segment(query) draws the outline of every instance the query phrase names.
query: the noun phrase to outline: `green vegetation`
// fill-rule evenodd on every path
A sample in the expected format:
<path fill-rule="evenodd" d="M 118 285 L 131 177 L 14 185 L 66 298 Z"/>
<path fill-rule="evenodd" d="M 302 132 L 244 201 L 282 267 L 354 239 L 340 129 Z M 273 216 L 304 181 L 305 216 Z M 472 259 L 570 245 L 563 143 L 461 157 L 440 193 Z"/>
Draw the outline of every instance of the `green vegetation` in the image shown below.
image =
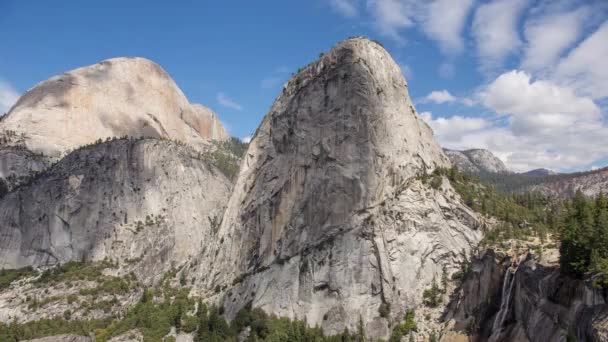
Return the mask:
<path fill-rule="evenodd" d="M 114 268 L 118 266 L 109 260 L 98 262 L 72 261 L 54 267 L 43 272 L 38 279 L 36 279 L 35 284 L 40 285 L 50 285 L 62 282 L 83 281 L 98 281 L 103 278 L 103 270 L 109 268 Z"/>
<path fill-rule="evenodd" d="M 321 342 L 364 341 L 364 332 L 362 328 L 355 334 L 351 334 L 346 330 L 340 334 L 326 337 L 320 327 L 308 327 L 304 321 L 281 318 L 267 314 L 260 309 L 252 309 L 248 306 L 237 313 L 236 318 L 229 324 L 221 314 L 222 308 L 208 307 L 201 302 L 196 305 L 194 300 L 188 297 L 188 289 L 162 291 L 163 300 L 159 302 L 152 292 L 146 289 L 138 303 L 126 313 L 122 319 L 114 318 L 80 321 L 71 319 L 72 313 L 67 311 L 62 315 L 54 318 L 21 324 L 14 322 L 8 325 L 0 323 L 0 341 L 17 341 L 68 333 L 86 336 L 94 334 L 97 341 L 105 341 L 134 329 L 138 329 L 144 337 L 145 341 L 157 342 L 166 341 L 165 337 L 174 326 L 178 331 L 195 332 L 195 341 L 215 342 L 213 341 L 237 341 L 237 335 L 247 327 L 251 328 L 248 341 L 310 341 Z M 406 319 L 404 327 L 413 324 Z"/>
<path fill-rule="evenodd" d="M 224 175 L 230 179 L 234 179 L 238 173 L 241 158 L 247 149 L 248 144 L 243 142 L 239 139 L 232 136 L 229 140 L 216 143 L 216 150 L 206 156 L 209 161 L 221 171 Z"/>
<path fill-rule="evenodd" d="M 454 187 L 468 205 L 477 211 L 498 218 L 501 222 L 498 227 L 486 233 L 484 243 L 499 243 L 507 239 L 523 239 L 533 236 L 539 237 L 542 242 L 549 233 L 560 241 L 560 261 L 561 271 L 572 276 L 580 278 L 584 276 L 592 278 L 594 286 L 608 288 L 608 199 L 602 193 L 595 198 L 588 198 L 580 192 L 576 192 L 571 200 L 556 201 L 535 193 L 508 194 L 500 191 L 489 185 L 484 185 L 477 179 L 467 174 L 461 173 L 454 169 L 438 169 L 433 176 L 444 175 L 448 177 Z M 537 248 L 537 254 L 542 253 L 542 248 Z"/>
<path fill-rule="evenodd" d="M 388 303 L 382 303 L 379 307 L 378 312 L 380 316 L 380 317 L 387 318 L 389 317 L 390 313 L 390 304 Z"/>
<path fill-rule="evenodd" d="M 6 270 L 4 269 L 0 270 L 0 291 L 10 286 L 13 281 L 23 278 L 33 276 L 36 274 L 32 267 L 25 267 L 25 268 L 10 270 Z"/>
<path fill-rule="evenodd" d="M 484 244 L 492 244 L 513 238 L 522 239 L 533 236 L 538 236 L 542 241 L 546 238 L 547 234 L 556 232 L 556 223 L 554 218 L 559 211 L 559 203 L 553 202 L 548 198 L 539 194 L 531 193 L 515 194 L 517 193 L 508 194 L 482 182 L 470 174 L 460 172 L 455 168 L 448 169 L 438 168 L 430 177 L 436 177 L 440 175 L 446 176 L 467 205 L 476 211 L 486 215 L 495 217 L 502 222 L 497 227 L 487 232 L 484 238 Z"/>
<path fill-rule="evenodd" d="M 298 320 L 290 320 L 286 318 L 279 318 L 273 315 L 269 315 L 260 309 L 252 309 L 248 306 L 237 313 L 228 330 L 224 327 L 223 323 L 216 324 L 217 330 L 203 328 L 201 331 L 200 326 L 206 327 L 204 323 L 210 324 L 214 318 L 214 309 L 209 310 L 208 317 L 202 318 L 199 327 L 198 341 L 236 341 L 236 336 L 247 327 L 251 327 L 251 332 L 247 341 L 317 341 L 321 342 L 364 341 L 364 331 L 361 325 L 356 334 L 351 334 L 346 330 L 339 334 L 331 336 L 325 336 L 321 328 L 317 327 L 308 327 L 304 321 Z M 226 338 L 222 339 L 218 339 L 213 336 L 221 336 Z"/>
<path fill-rule="evenodd" d="M 511 174 L 486 172 L 476 173 L 475 176 L 485 183 L 490 184 L 501 191 L 510 193 L 511 192 L 521 192 L 532 186 L 552 182 L 565 181 L 582 176 L 603 172 L 606 169 L 597 169 L 588 171 L 560 174 Z"/>
<path fill-rule="evenodd" d="M 408 310 L 405 315 L 403 321 L 394 328 L 388 342 L 397 342 L 401 341 L 402 337 L 417 331 L 417 327 L 415 321 L 415 310 Z M 412 336 L 410 334 L 410 339 Z"/>
<path fill-rule="evenodd" d="M 426 306 L 431 307 L 437 307 L 442 301 L 442 292 L 437 283 L 434 277 L 430 288 L 424 290 L 423 293 L 423 301 Z"/>
<path fill-rule="evenodd" d="M 590 271 L 594 274 L 593 280 L 596 286 L 608 287 L 608 200 L 602 193 L 594 199 L 588 199 L 581 192 L 577 192 L 571 202 L 566 203 L 559 218 L 559 229 L 561 242 L 560 251 L 560 265 L 563 272 L 579 277 Z"/>

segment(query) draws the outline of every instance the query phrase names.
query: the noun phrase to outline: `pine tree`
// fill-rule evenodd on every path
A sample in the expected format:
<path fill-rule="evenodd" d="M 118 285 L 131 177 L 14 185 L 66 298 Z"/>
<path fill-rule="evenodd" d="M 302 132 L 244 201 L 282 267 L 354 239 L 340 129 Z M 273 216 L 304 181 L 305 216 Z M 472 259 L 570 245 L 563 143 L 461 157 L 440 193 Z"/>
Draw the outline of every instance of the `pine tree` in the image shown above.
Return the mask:
<path fill-rule="evenodd" d="M 366 342 L 366 334 L 364 325 L 363 320 L 361 315 L 360 315 L 357 329 L 356 342 Z"/>

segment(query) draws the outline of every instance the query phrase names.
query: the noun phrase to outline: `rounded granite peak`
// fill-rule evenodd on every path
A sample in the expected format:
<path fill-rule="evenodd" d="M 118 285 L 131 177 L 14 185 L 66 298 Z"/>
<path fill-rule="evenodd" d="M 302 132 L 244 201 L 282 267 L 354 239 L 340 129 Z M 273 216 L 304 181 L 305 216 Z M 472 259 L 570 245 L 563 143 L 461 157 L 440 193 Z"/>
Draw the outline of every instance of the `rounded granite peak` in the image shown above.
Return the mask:
<path fill-rule="evenodd" d="M 24 144 L 30 150 L 54 157 L 59 157 L 71 149 L 110 137 L 131 136 L 160 137 L 179 140 L 197 147 L 207 146 L 209 139 L 226 139 L 228 135 L 214 113 L 193 106 L 166 71 L 159 65 L 148 59 L 140 57 L 116 57 L 60 74 L 39 83 L 24 93 L 0 123 L 0 131 L 11 131 L 24 136 Z"/>
<path fill-rule="evenodd" d="M 305 317 L 310 325 L 318 324 L 331 333 L 355 328 L 360 317 L 374 325 L 366 328 L 375 337 L 387 337 L 388 323 L 377 319 L 378 306 L 388 303 L 397 307 L 408 307 L 415 302 L 412 296 L 430 283 L 444 251 L 468 249 L 469 243 L 479 238 L 472 227 L 477 221 L 455 198 L 445 184 L 446 193 L 430 190 L 416 177 L 429 174 L 439 167 L 447 167 L 449 163 L 429 128 L 417 114 L 409 96 L 400 68 L 382 46 L 366 38 L 351 38 L 339 43 L 291 78 L 262 121 L 243 158 L 238 178 L 218 229 L 218 238 L 210 242 L 201 257 L 214 262 L 200 262 L 199 274 L 212 275 L 202 277 L 198 285 L 202 292 L 231 286 L 234 296 L 223 301 L 228 316 L 233 315 L 248 303 L 282 316 Z M 417 247 L 418 242 L 434 246 L 430 253 Z M 420 276 L 396 277 L 417 268 Z M 458 210 L 458 215 L 443 215 L 442 210 Z M 403 290 L 400 294 L 391 292 L 398 285 Z M 393 220 L 403 214 L 409 218 Z M 385 248 L 395 249 L 389 256 Z M 340 293 L 338 301 L 333 293 Z"/>

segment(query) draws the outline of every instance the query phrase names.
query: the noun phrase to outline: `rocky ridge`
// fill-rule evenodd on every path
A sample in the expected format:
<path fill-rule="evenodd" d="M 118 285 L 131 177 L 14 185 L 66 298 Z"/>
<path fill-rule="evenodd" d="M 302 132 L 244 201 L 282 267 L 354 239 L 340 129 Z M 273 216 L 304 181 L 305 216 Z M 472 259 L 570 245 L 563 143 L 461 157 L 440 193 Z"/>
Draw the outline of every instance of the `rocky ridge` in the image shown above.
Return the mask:
<path fill-rule="evenodd" d="M 539 192 L 546 195 L 555 197 L 564 198 L 570 197 L 578 191 L 581 191 L 585 196 L 594 197 L 601 193 L 605 194 L 608 193 L 608 168 L 570 174 L 564 174 L 550 175 L 544 180 L 538 184 L 531 185 L 522 190 L 527 191 Z"/>
<path fill-rule="evenodd" d="M 560 273 L 558 263 L 559 253 L 549 245 L 540 255 L 534 253 L 519 255 L 495 253 L 491 248 L 472 261 L 471 267 L 448 310 L 446 320 L 450 321 L 451 330 L 446 333 L 444 341 L 458 341 L 458 330 L 462 335 L 469 335 L 480 341 L 519 341 L 523 342 L 562 341 L 605 341 L 608 337 L 608 307 L 605 294 L 588 280 L 573 279 Z"/>
<path fill-rule="evenodd" d="M 6 115 L 0 119 L 0 176 L 9 188 L 19 184 L 18 180 L 43 169 L 51 162 L 59 159 L 71 150 L 103 139 L 127 136 L 165 138 L 181 141 L 202 151 L 210 147 L 210 140 L 226 140 L 229 136 L 214 112 L 204 106 L 190 103 L 169 75 L 158 65 L 144 58 L 123 57 L 109 59 L 93 65 L 80 68 L 55 76 L 38 84 L 23 94 Z"/>
<path fill-rule="evenodd" d="M 137 140 L 119 139 L 75 150 L 29 183 L 21 185 L 6 195 L 0 202 L 0 259 L 2 268 L 55 265 L 69 261 L 113 259 L 124 264 L 126 273 L 132 271 L 146 284 L 158 280 L 170 267 L 182 265 L 196 255 L 216 229 L 231 190 L 231 182 L 198 152 L 181 144 L 165 140 L 149 139 Z"/>
<path fill-rule="evenodd" d="M 198 273 L 202 275 L 199 284 L 201 293 L 214 296 L 221 302 L 229 317 L 248 304 L 290 318 L 305 317 L 309 324 L 322 326 L 328 333 L 341 332 L 345 327 L 354 331 L 361 316 L 369 336 L 387 337 L 393 324 L 401 319 L 406 309 L 420 305 L 423 289 L 439 276 L 444 266 L 451 272 L 455 271 L 465 252 L 479 241 L 481 234 L 479 217 L 464 205 L 446 180 L 436 190 L 418 178 L 440 167 L 447 167 L 449 162 L 433 138 L 431 130 L 418 116 L 408 96 L 407 85 L 397 65 L 379 44 L 363 38 L 353 38 L 340 43 L 291 79 L 262 122 L 250 144 L 216 238 L 203 253 Z M 384 318 L 378 313 L 388 307 L 393 308 Z M 211 289 L 223 289 L 218 295 Z"/>
<path fill-rule="evenodd" d="M 453 165 L 457 166 L 460 170 L 472 173 L 488 172 L 497 173 L 511 173 L 511 172 L 502 161 L 489 151 L 484 149 L 472 149 L 460 151 L 456 150 L 444 149 L 445 154 L 447 155 Z"/>

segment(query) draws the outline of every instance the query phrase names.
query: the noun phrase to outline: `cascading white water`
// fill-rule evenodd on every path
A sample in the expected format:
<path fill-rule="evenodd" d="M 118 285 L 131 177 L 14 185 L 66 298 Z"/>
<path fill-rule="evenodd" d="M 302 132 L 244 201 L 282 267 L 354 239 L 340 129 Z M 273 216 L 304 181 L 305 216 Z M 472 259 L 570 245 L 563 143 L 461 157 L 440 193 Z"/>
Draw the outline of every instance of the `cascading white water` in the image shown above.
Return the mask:
<path fill-rule="evenodd" d="M 500 332 L 506 318 L 509 309 L 509 305 L 515 281 L 514 280 L 518 269 L 521 262 L 525 257 L 525 256 L 520 259 L 515 267 L 511 266 L 507 269 L 504 277 L 501 298 L 501 304 L 499 312 L 496 315 L 492 328 L 492 333 L 489 339 L 490 342 L 494 342 L 500 336 Z"/>

